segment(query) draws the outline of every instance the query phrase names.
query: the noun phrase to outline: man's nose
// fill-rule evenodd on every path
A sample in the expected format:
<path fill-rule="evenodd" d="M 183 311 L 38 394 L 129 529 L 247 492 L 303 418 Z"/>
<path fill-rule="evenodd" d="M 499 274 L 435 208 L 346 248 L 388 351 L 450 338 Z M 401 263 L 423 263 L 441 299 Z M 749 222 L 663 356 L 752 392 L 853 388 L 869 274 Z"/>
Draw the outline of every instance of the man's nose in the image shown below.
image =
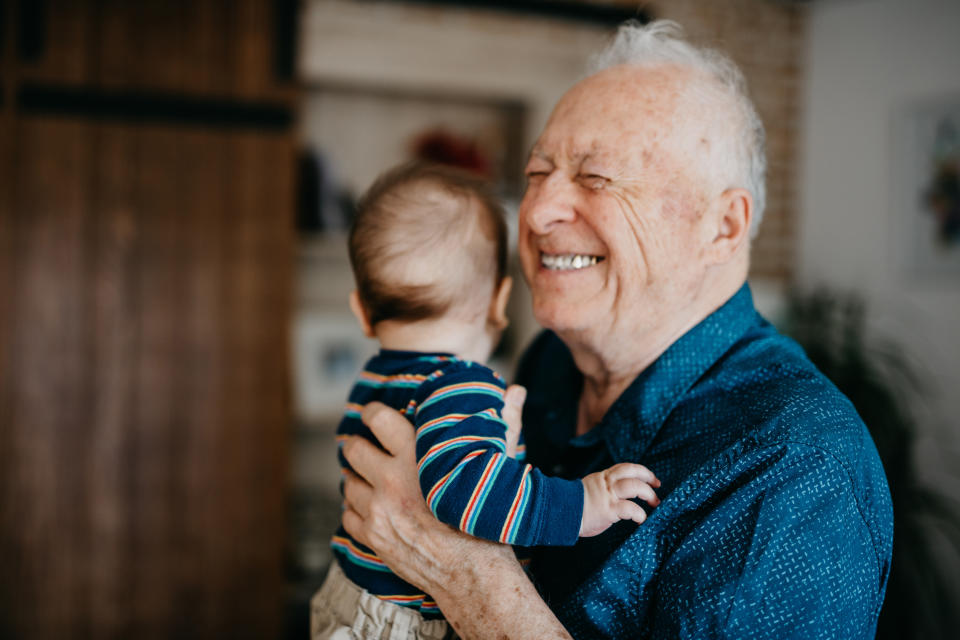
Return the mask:
<path fill-rule="evenodd" d="M 549 176 L 537 185 L 529 187 L 521 206 L 520 215 L 526 222 L 529 228 L 537 234 L 549 233 L 553 227 L 561 223 L 573 221 L 576 217 L 576 200 L 575 185 L 565 176 L 556 174 Z"/>

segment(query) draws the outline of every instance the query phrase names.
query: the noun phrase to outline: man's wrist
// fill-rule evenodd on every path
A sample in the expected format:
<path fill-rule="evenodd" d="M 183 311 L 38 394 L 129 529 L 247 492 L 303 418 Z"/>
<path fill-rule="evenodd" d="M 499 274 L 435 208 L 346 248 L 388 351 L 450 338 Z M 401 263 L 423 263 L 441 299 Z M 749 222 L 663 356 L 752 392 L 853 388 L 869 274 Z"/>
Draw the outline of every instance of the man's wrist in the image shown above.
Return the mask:
<path fill-rule="evenodd" d="M 438 564 L 424 577 L 429 584 L 421 585 L 440 604 L 441 609 L 455 607 L 460 603 L 470 602 L 473 598 L 480 597 L 497 587 L 502 578 L 512 572 L 523 575 L 523 571 L 510 546 L 472 537 L 444 524 L 442 537 L 431 538 L 433 552 L 432 559 Z"/>

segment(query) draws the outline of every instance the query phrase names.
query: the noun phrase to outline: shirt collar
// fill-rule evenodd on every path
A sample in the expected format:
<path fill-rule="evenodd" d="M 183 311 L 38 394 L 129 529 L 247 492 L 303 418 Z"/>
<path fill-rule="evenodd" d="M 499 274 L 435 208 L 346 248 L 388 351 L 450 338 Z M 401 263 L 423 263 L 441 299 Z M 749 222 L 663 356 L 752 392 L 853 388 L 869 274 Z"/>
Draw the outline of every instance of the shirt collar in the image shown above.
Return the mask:
<path fill-rule="evenodd" d="M 749 285 L 745 284 L 722 306 L 677 340 L 655 361 L 638 376 L 612 406 L 598 426 L 586 435 L 605 440 L 615 461 L 640 459 L 668 416 L 684 395 L 707 370 L 742 337 L 755 321 L 755 311 Z"/>

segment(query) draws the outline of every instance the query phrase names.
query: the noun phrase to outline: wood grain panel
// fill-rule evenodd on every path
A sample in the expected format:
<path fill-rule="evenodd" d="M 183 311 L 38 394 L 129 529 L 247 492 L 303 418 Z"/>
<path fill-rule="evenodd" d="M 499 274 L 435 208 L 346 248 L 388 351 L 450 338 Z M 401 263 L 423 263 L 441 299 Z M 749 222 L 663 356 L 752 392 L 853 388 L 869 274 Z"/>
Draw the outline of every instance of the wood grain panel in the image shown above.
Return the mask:
<path fill-rule="evenodd" d="M 193 124 L 122 124 L 103 116 L 38 117 L 16 112 L 5 103 L 0 126 L 0 420 L 0 637 L 57 638 L 275 637 L 279 631 L 283 598 L 282 555 L 285 517 L 287 433 L 290 425 L 288 342 L 292 278 L 293 132 L 256 133 Z M 227 94 L 262 99 L 271 97 L 269 3 L 264 0 L 148 0 L 134 3 L 111 0 L 50 1 L 47 37 L 56 39 L 36 63 L 19 69 L 5 57 L 5 83 L 15 91 L 22 80 L 98 89 L 153 89 L 215 98 Z"/>
<path fill-rule="evenodd" d="M 218 507 L 224 489 L 211 482 L 209 465 L 219 454 L 219 444 L 225 435 L 219 415 L 222 363 L 225 357 L 218 345 L 222 319 L 219 298 L 224 276 L 221 261 L 223 243 L 222 229 L 226 213 L 221 186 L 226 157 L 224 136 L 216 133 L 184 131 L 179 133 L 179 179 L 183 213 L 190 229 L 181 246 L 180 259 L 188 266 L 189 278 L 185 285 L 180 321 L 184 332 L 182 357 L 184 374 L 179 392 L 184 408 L 184 452 L 178 463 L 182 479 L 180 507 L 185 515 L 182 528 L 178 535 L 178 553 L 184 556 L 177 581 L 185 586 L 179 597 L 193 600 L 179 605 L 192 612 L 189 623 L 199 635 L 216 634 L 230 613 L 214 606 L 218 587 L 214 580 L 216 549 L 223 534 Z"/>
<path fill-rule="evenodd" d="M 223 378 L 223 424 L 232 437 L 224 440 L 233 467 L 220 466 L 221 475 L 239 474 L 251 492 L 245 496 L 231 496 L 225 507 L 230 526 L 255 538 L 283 539 L 284 526 L 283 503 L 286 487 L 284 467 L 288 426 L 273 416 L 290 415 L 284 396 L 279 404 L 276 399 L 286 393 L 289 316 L 276 310 L 289 309 L 289 292 L 292 282 L 289 269 L 278 271 L 277 266 L 290 263 L 293 242 L 265 251 L 263 238 L 277 234 L 276 225 L 291 227 L 274 212 L 293 194 L 277 197 L 277 189 L 289 189 L 289 178 L 272 185 L 270 179 L 278 167 L 293 171 L 284 144 L 277 145 L 270 136 L 244 134 L 231 137 L 229 152 L 231 159 L 225 196 L 230 221 L 225 231 L 223 307 L 225 322 L 222 328 L 221 349 L 228 359 Z M 281 580 L 281 556 L 277 548 L 243 546 L 231 539 L 222 550 L 228 560 L 224 567 L 245 556 L 253 567 L 260 567 L 259 575 L 222 577 L 230 582 L 221 593 L 243 601 L 260 603 L 256 619 L 269 619 L 279 611 L 275 591 Z M 261 448 L 254 457 L 245 442 L 261 442 Z M 269 369 L 261 365 L 281 357 L 284 365 Z M 254 510 L 244 507 L 244 500 L 260 506 Z"/>
<path fill-rule="evenodd" d="M 8 533 L 11 564 L 3 569 L 16 588 L 13 626 L 29 637 L 52 637 L 68 632 L 82 632 L 89 622 L 85 615 L 87 574 L 82 565 L 89 532 L 85 526 L 87 495 L 82 481 L 87 443 L 83 433 L 84 415 L 88 408 L 89 388 L 85 368 L 88 344 L 83 313 L 86 263 L 87 187 L 85 161 L 90 127 L 79 123 L 23 120 L 15 127 L 14 232 L 13 268 L 15 275 L 11 320 L 13 333 L 9 382 L 9 425 L 2 450 L 8 475 L 7 512 L 18 526 Z"/>
<path fill-rule="evenodd" d="M 14 177 L 13 141 L 14 133 L 12 108 L 6 100 L 0 108 L 0 523 L 13 522 L 16 517 L 13 500 L 12 452 L 13 430 L 11 415 L 13 367 L 12 352 L 13 332 L 12 328 L 13 298 L 16 288 L 14 269 L 14 235 L 16 231 L 14 215 L 15 203 L 13 191 Z M 8 52 L 12 51 L 9 24 L 11 13 L 9 6 L 0 6 L 4 20 L 2 28 L 3 42 L 0 46 L 0 67 L 3 73 L 0 86 L 6 95 L 12 85 L 10 56 Z M 19 562 L 17 537 L 12 527 L 0 525 L 0 566 L 12 568 Z M 11 610 L 18 588 L 12 580 L 0 580 L 0 611 Z M 0 615 L 0 638 L 13 636 L 14 620 Z"/>
<path fill-rule="evenodd" d="M 73 84 L 82 84 L 91 80 L 92 70 L 91 42 L 96 36 L 95 14 L 91 10 L 91 3 L 73 0 L 42 0 L 39 23 L 41 40 L 37 60 L 22 63 L 18 72 L 25 78 L 40 81 L 58 81 Z M 30 0 L 9 1 L 20 12 Z"/>
<path fill-rule="evenodd" d="M 85 477 L 90 497 L 89 614 L 98 637 L 122 638 L 130 629 L 131 616 L 126 606 L 137 560 L 132 551 L 129 479 L 133 469 L 135 381 L 130 374 L 138 348 L 138 309 L 136 305 L 135 278 L 138 268 L 139 213 L 134 180 L 137 168 L 136 130 L 129 126 L 96 126 L 91 150 L 94 172 L 91 189 L 91 205 L 94 215 L 91 243 L 93 255 L 90 274 L 90 334 L 93 344 L 89 374 L 92 378 L 92 409 L 87 426 L 90 444 Z"/>
<path fill-rule="evenodd" d="M 141 31 L 145 28 L 141 19 L 140 3 L 123 0 L 98 0 L 94 2 L 86 2 L 87 10 L 95 14 L 94 25 L 96 36 L 90 47 L 95 71 L 93 82 L 99 86 L 111 89 L 127 88 L 135 84 L 142 75 L 152 76 L 152 70 L 144 69 L 138 39 Z"/>
<path fill-rule="evenodd" d="M 229 27 L 229 40 L 231 47 L 231 75 L 233 92 L 242 97 L 249 97 L 267 94 L 273 84 L 272 47 L 273 25 L 274 16 L 271 10 L 271 4 L 260 0 L 237 0 L 233 5 Z"/>

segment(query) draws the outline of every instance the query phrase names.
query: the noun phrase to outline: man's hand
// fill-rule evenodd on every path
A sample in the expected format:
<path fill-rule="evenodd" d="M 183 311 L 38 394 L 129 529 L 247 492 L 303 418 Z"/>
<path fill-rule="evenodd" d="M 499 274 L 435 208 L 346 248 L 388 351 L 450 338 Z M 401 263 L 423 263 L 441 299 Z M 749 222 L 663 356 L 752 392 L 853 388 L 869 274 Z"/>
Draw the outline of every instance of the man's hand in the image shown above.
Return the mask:
<path fill-rule="evenodd" d="M 359 437 L 348 438 L 343 447 L 343 453 L 356 473 L 348 474 L 344 483 L 345 511 L 342 518 L 343 526 L 355 539 L 374 550 L 401 577 L 425 589 L 433 577 L 423 574 L 424 563 L 434 564 L 421 556 L 424 537 L 428 532 L 444 529 L 451 533 L 456 533 L 435 519 L 426 506 L 421 494 L 416 471 L 414 430 L 408 421 L 399 413 L 380 403 L 370 403 L 363 409 L 362 418 L 386 451 Z"/>
<path fill-rule="evenodd" d="M 442 523 L 430 513 L 421 495 L 416 471 L 414 430 L 401 414 L 379 403 L 370 403 L 363 409 L 362 418 L 386 451 L 359 437 L 347 438 L 342 451 L 356 473 L 347 475 L 344 485 L 346 508 L 342 521 L 345 528 L 355 539 L 372 548 L 394 572 L 431 595 L 460 637 L 479 640 L 507 637 L 525 639 L 570 638 L 540 598 L 520 567 L 510 547 L 472 537 Z M 507 438 L 515 450 L 519 435 L 523 393 L 522 387 L 510 387 L 504 414 L 509 426 Z"/>

